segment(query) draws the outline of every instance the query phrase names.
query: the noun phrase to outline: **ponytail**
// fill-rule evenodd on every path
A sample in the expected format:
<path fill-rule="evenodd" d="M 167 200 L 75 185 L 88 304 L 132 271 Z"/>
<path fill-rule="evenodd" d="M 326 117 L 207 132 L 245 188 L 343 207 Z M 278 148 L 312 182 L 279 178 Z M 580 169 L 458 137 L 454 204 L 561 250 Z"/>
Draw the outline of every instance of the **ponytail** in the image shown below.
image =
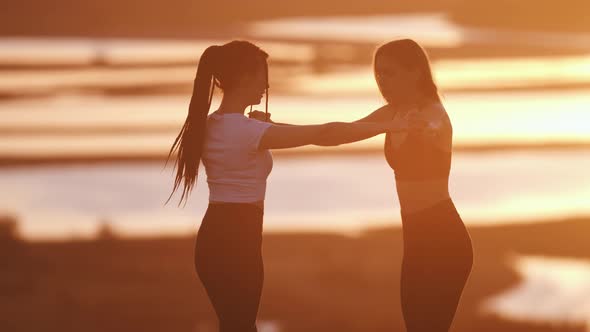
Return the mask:
<path fill-rule="evenodd" d="M 173 189 L 165 204 L 166 205 L 184 180 L 182 194 L 179 204 L 187 200 L 195 184 L 198 174 L 198 169 L 202 154 L 206 128 L 206 121 L 210 107 L 216 82 L 214 73 L 216 68 L 215 61 L 218 57 L 216 56 L 219 46 L 214 45 L 207 48 L 203 53 L 199 61 L 198 67 L 195 79 L 187 117 L 181 130 L 170 149 L 166 163 L 166 166 L 173 152 L 178 151 L 177 158 L 175 162 L 176 174 Z"/>

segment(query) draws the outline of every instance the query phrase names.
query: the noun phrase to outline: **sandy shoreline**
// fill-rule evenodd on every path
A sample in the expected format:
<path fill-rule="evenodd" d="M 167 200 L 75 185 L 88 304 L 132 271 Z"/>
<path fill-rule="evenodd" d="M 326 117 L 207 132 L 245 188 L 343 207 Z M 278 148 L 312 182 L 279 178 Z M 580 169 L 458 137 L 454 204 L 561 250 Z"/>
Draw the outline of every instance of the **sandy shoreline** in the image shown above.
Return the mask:
<path fill-rule="evenodd" d="M 188 330 L 198 324 L 214 324 L 213 312 L 193 269 L 194 236 L 134 239 L 119 238 L 104 232 L 101 238 L 91 241 L 43 242 L 26 243 L 3 238 L 0 244 L 10 272 L 0 275 L 0 288 L 7 286 L 0 301 L 8 326 L 20 326 L 21 330 L 70 331 L 126 330 L 163 331 L 160 327 Z M 259 316 L 261 320 L 278 322 L 284 331 L 370 331 L 403 330 L 399 294 L 399 279 L 402 251 L 401 228 L 370 229 L 356 237 L 319 233 L 266 233 L 264 238 L 265 286 Z M 555 331 L 554 326 L 539 322 L 510 322 L 481 311 L 480 306 L 485 299 L 508 289 L 522 281 L 510 264 L 511 257 L 518 255 L 590 259 L 590 245 L 585 236 L 590 232 L 590 218 L 580 218 L 533 224 L 507 225 L 488 227 L 468 227 L 474 245 L 475 263 L 454 322 L 454 331 L 527 331 L 534 332 Z M 575 325 L 558 325 L 559 331 L 582 332 L 584 327 Z"/>

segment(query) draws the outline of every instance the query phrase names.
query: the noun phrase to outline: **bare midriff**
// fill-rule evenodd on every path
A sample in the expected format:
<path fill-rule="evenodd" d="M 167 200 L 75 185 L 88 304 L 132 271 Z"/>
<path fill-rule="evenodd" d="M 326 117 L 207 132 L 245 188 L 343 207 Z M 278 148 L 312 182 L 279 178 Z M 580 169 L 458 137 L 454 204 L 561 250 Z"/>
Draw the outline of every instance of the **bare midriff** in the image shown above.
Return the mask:
<path fill-rule="evenodd" d="M 444 200 L 450 199 L 450 197 L 447 178 L 442 178 L 438 179 L 418 180 L 396 180 L 396 187 L 402 212 L 404 214 L 410 214 L 430 207 Z"/>

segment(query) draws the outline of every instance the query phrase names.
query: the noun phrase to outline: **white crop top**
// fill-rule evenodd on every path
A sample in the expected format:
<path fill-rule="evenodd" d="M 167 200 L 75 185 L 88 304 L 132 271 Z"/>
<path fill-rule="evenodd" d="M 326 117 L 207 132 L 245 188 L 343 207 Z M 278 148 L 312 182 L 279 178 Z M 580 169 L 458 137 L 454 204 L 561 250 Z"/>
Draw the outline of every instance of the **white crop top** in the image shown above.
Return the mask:
<path fill-rule="evenodd" d="M 202 157 L 202 161 L 205 167 L 209 189 L 209 200 L 220 202 L 250 203 L 265 200 L 266 180 L 272 169 L 273 163 L 271 151 L 258 149 L 258 144 L 266 129 L 273 124 L 248 118 L 242 114 L 234 113 L 222 113 L 214 112 L 207 117 L 206 134 Z"/>

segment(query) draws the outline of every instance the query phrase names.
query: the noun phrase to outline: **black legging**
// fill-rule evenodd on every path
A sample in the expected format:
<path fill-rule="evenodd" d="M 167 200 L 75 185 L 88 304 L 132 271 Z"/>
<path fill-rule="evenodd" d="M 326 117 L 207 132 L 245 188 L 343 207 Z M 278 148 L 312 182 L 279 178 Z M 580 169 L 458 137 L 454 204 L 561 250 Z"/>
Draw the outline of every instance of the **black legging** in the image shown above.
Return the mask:
<path fill-rule="evenodd" d="M 195 248 L 195 267 L 218 317 L 220 332 L 256 332 L 256 320 L 261 294 L 264 274 L 261 250 L 262 244 L 262 232 L 263 210 L 255 205 L 238 203 L 209 204 L 198 233 Z"/>
<path fill-rule="evenodd" d="M 424 210 L 409 214 L 402 213 L 404 244 L 401 278 L 401 300 L 402 310 L 407 332 L 446 332 L 450 329 L 459 301 L 473 264 L 473 251 L 471 239 L 452 201 L 448 199 Z"/>

